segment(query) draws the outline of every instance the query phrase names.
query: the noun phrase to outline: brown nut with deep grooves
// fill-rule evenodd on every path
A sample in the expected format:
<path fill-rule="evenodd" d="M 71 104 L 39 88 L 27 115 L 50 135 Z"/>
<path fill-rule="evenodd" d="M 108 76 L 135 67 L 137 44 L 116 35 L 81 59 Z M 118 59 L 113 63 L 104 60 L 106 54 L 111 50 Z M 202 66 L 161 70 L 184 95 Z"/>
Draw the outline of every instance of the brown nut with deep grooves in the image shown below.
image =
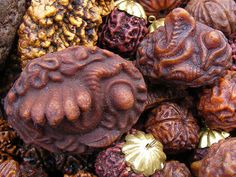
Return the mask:
<path fill-rule="evenodd" d="M 175 103 L 166 102 L 161 104 L 150 112 L 148 119 L 145 125 L 146 131 L 150 133 L 163 144 L 165 152 L 169 154 L 173 154 L 186 151 L 187 150 L 195 149 L 198 145 L 198 141 L 199 127 L 195 119 L 187 108 L 180 106 Z"/>
<path fill-rule="evenodd" d="M 190 0 L 190 1 L 187 6 L 186 9 L 195 19 L 196 20 L 213 28 L 222 31 L 228 38 L 232 33 L 236 32 L 236 2 L 233 0 L 216 0 L 212 1 L 206 0 Z"/>
<path fill-rule="evenodd" d="M 210 129 L 217 130 L 223 130 L 228 132 L 234 130 L 236 127 L 236 71 L 227 71 L 227 74 L 217 82 L 215 84 L 211 89 L 205 89 L 201 95 L 200 96 L 200 101 L 198 107 L 199 112 L 202 116 L 204 118 L 205 122 Z"/>
<path fill-rule="evenodd" d="M 74 153 L 84 153 L 88 147 L 95 148 L 99 148 L 107 146 L 111 144 L 124 133 L 128 131 L 137 121 L 144 108 L 147 95 L 147 90 L 142 75 L 134 65 L 109 51 L 101 49 L 97 47 L 89 47 L 79 46 L 69 48 L 62 51 L 46 55 L 40 58 L 35 59 L 29 62 L 12 88 L 9 92 L 5 99 L 5 110 L 8 117 L 8 121 L 26 143 L 31 143 L 44 148 L 50 151 L 57 152 L 66 151 Z"/>
<path fill-rule="evenodd" d="M 175 8 L 165 19 L 165 27 L 160 27 L 154 32 L 146 36 L 139 46 L 137 53 L 136 65 L 140 70 L 144 76 L 148 78 L 152 82 L 163 82 L 170 85 L 174 84 L 187 87 L 198 87 L 214 83 L 215 80 L 224 75 L 226 71 L 232 64 L 231 58 L 232 50 L 225 37 L 222 32 L 213 29 L 203 24 L 196 22 L 192 16 L 185 10 L 180 8 Z"/>
<path fill-rule="evenodd" d="M 197 161 L 191 164 L 191 168 L 194 173 L 197 177 L 231 177 L 236 176 L 236 138 L 229 138 L 212 145 L 209 149 L 207 154 L 201 161 Z"/>

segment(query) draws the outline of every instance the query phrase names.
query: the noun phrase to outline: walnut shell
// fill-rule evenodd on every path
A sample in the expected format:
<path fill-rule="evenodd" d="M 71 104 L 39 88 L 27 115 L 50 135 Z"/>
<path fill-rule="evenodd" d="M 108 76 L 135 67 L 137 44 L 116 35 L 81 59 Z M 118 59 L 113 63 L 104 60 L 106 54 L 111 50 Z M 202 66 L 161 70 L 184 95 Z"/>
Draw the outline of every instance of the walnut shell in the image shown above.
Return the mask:
<path fill-rule="evenodd" d="M 145 19 L 130 15 L 128 13 L 121 11 L 116 8 L 106 19 L 105 23 L 103 24 L 99 33 L 99 44 L 101 47 L 109 50 L 119 54 L 124 57 L 133 57 L 136 52 L 137 49 L 139 44 L 143 39 L 148 32 L 148 30 L 146 26 L 147 25 L 147 21 Z"/>
<path fill-rule="evenodd" d="M 199 112 L 202 116 L 203 117 L 206 124 L 210 129 L 217 130 L 223 130 L 227 132 L 234 130 L 236 127 L 236 75 L 236 71 L 228 71 L 226 75 L 217 82 L 215 84 L 212 88 L 204 90 L 200 97 L 200 101 L 198 107 Z"/>
<path fill-rule="evenodd" d="M 181 163 L 177 161 L 168 161 L 167 163 L 166 161 L 164 168 L 162 170 L 158 171 L 153 175 L 151 176 L 154 177 L 192 177 L 191 173 L 184 163 Z"/>
<path fill-rule="evenodd" d="M 236 71 L 236 33 L 235 33 L 231 35 L 229 41 L 230 44 L 232 49 L 232 58 L 233 62 L 232 67 L 231 69 Z"/>
<path fill-rule="evenodd" d="M 236 176 L 236 138 L 229 138 L 212 145 L 209 149 L 207 155 L 200 161 L 194 162 L 191 166 L 192 169 L 197 177 L 203 177 L 201 176 L 208 177 L 231 177 Z"/>
<path fill-rule="evenodd" d="M 102 15 L 105 15 L 112 10 L 113 5 L 112 0 L 101 0 L 97 1 L 93 0 L 47 0 L 32 0 L 31 5 L 28 9 L 21 24 L 18 32 L 19 34 L 19 39 L 18 46 L 23 68 L 29 60 L 39 57 L 45 54 L 61 50 L 70 46 L 80 45 L 91 46 L 95 45 L 98 39 L 97 32 L 99 26 L 102 22 Z"/>
<path fill-rule="evenodd" d="M 226 36 L 230 36 L 232 33 L 236 32 L 236 4 L 234 0 L 216 0 L 212 1 L 206 0 L 190 0 L 190 1 L 186 7 L 186 9 L 195 19 L 196 20 L 213 28 L 222 31 Z"/>
<path fill-rule="evenodd" d="M 166 14 L 172 10 L 173 9 L 179 6 L 187 0 L 137 0 L 143 7 L 144 8 L 147 15 L 148 16 L 153 15 L 157 17 L 160 15 Z"/>
<path fill-rule="evenodd" d="M 197 147 L 198 143 L 199 126 L 189 110 L 184 107 L 178 105 L 174 103 L 167 102 L 161 104 L 150 112 L 148 119 L 145 125 L 146 131 L 150 133 L 163 144 L 165 152 L 171 154 L 182 152 L 188 150 L 194 149 Z"/>
<path fill-rule="evenodd" d="M 148 34 L 140 44 L 137 53 L 136 65 L 145 77 L 149 79 L 152 83 L 161 82 L 171 85 L 175 84 L 179 86 L 192 87 L 198 87 L 214 83 L 215 80 L 224 75 L 226 71 L 231 65 L 231 58 L 232 50 L 225 37 L 220 31 L 211 28 L 195 21 L 193 17 L 186 11 L 180 8 L 175 8 L 165 19 L 165 27 L 159 27 L 155 32 Z"/>
<path fill-rule="evenodd" d="M 21 75 L 7 95 L 5 99 L 5 109 L 8 116 L 8 121 L 19 134 L 24 141 L 29 144 L 34 144 L 44 148 L 52 152 L 57 152 L 66 151 L 74 153 L 84 153 L 89 148 L 98 148 L 105 147 L 111 144 L 123 134 L 129 130 L 137 121 L 144 108 L 147 95 L 145 83 L 141 74 L 133 64 L 110 52 L 96 47 L 89 47 L 79 46 L 66 49 L 62 51 L 46 55 L 40 58 L 35 59 L 30 62 L 23 71 Z"/>
<path fill-rule="evenodd" d="M 21 21 L 25 11 L 26 0 L 0 0 L 0 37 L 1 35 L 0 42 L 0 64 L 4 63 L 3 62 L 7 57 L 10 52 L 10 50 L 14 41 L 18 26 L 20 25 Z"/>
<path fill-rule="evenodd" d="M 95 165 L 96 174 L 100 177 L 144 177 L 144 175 L 140 175 L 136 174 L 126 165 L 125 161 L 125 157 L 123 153 L 122 152 L 122 145 L 124 144 L 119 144 L 115 146 L 107 149 L 101 152 L 97 157 Z"/>
<path fill-rule="evenodd" d="M 21 177 L 19 164 L 14 160 L 8 160 L 6 161 L 5 161 L 1 163 L 0 164 L 0 176 L 3 177 Z"/>

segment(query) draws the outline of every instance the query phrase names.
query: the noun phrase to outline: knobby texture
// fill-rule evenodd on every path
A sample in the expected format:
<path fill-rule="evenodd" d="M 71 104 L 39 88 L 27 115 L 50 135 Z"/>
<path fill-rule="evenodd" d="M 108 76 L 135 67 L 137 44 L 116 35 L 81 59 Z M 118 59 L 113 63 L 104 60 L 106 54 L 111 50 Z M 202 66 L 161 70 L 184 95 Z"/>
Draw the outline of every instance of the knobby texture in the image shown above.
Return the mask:
<path fill-rule="evenodd" d="M 81 153 L 86 151 L 87 147 L 96 148 L 108 146 L 124 133 L 128 131 L 137 121 L 144 108 L 147 95 L 147 90 L 142 75 L 133 64 L 110 52 L 96 47 L 89 47 L 79 46 L 70 48 L 32 60 L 25 68 L 5 99 L 5 110 L 8 116 L 8 121 L 16 130 L 25 142 L 37 145 L 54 152 L 67 151 L 75 153 Z"/>
<path fill-rule="evenodd" d="M 198 87 L 214 83 L 214 81 L 225 74 L 227 68 L 230 68 L 231 64 L 232 64 L 231 59 L 232 50 L 225 37 L 220 31 L 211 28 L 195 21 L 193 17 L 188 12 L 181 8 L 177 8 L 170 13 L 165 19 L 165 27 L 161 27 L 154 32 L 146 36 L 139 46 L 137 53 L 137 58 L 136 65 L 140 70 L 144 76 L 148 78 L 152 83 L 159 82 L 157 83 L 164 82 L 170 85 L 175 84 L 179 86 L 192 87 Z"/>

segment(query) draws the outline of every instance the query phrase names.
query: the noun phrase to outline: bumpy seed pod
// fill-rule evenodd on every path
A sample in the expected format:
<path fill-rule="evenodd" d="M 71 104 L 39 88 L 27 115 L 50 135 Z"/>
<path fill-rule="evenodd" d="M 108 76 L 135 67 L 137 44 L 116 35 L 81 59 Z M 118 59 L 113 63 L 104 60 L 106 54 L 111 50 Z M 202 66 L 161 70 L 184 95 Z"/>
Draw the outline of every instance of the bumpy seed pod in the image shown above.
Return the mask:
<path fill-rule="evenodd" d="M 186 9 L 195 19 L 196 20 L 213 28 L 222 31 L 226 36 L 230 36 L 232 33 L 236 32 L 236 2 L 233 0 L 215 0 L 211 1 L 207 0 L 190 0 L 190 1 L 187 6 Z"/>
<path fill-rule="evenodd" d="M 29 60 L 39 57 L 47 53 L 53 52 L 61 50 L 70 46 L 80 45 L 91 46 L 95 45 L 98 39 L 97 32 L 99 26 L 102 22 L 102 15 L 106 15 L 111 11 L 113 6 L 112 0 L 101 0 L 97 1 L 93 0 L 39 0 L 32 0 L 31 5 L 28 9 L 23 21 L 19 29 L 19 38 L 18 47 L 21 58 L 23 68 Z"/>
<path fill-rule="evenodd" d="M 180 8 L 176 8 L 165 18 L 165 27 L 159 27 L 155 32 L 148 34 L 140 44 L 137 53 L 136 65 L 145 77 L 149 79 L 152 83 L 159 82 L 157 83 L 163 82 L 170 85 L 175 85 L 189 87 L 198 87 L 214 83 L 214 81 L 225 74 L 227 69 L 231 67 L 231 58 L 232 50 L 225 37 L 220 31 L 211 28 L 195 21 L 193 17 L 185 10 Z"/>
<path fill-rule="evenodd" d="M 232 50 L 232 58 L 233 62 L 232 67 L 231 69 L 235 71 L 236 71 L 236 33 L 235 33 L 231 35 L 229 39 L 229 42 L 231 46 Z"/>
<path fill-rule="evenodd" d="M 227 132 L 234 130 L 236 127 L 236 94 L 235 96 L 236 90 L 236 71 L 228 71 L 226 75 L 217 82 L 216 83 L 211 89 L 205 89 L 201 95 L 200 97 L 200 101 L 198 107 L 199 112 L 202 116 L 203 117 L 206 124 L 210 129 L 217 130 L 223 130 Z"/>
<path fill-rule="evenodd" d="M 159 15 L 164 15 L 171 11 L 173 9 L 179 6 L 183 3 L 187 1 L 185 0 L 137 0 L 137 2 L 138 2 L 144 7 L 145 11 L 148 16 L 153 15 L 157 17 L 161 16 Z"/>
<path fill-rule="evenodd" d="M 187 108 L 178 105 L 174 103 L 167 102 L 161 104 L 157 107 L 150 113 L 147 121 L 145 125 L 146 131 L 150 133 L 163 144 L 165 152 L 172 154 L 182 152 L 188 150 L 194 149 L 197 147 L 198 143 L 199 126 L 194 118 Z"/>
<path fill-rule="evenodd" d="M 177 161 L 168 161 L 167 163 L 166 161 L 164 168 L 162 170 L 158 171 L 153 175 L 151 176 L 154 177 L 174 177 L 172 176 L 177 177 L 192 177 L 191 173 L 187 167 L 184 163 L 181 163 Z"/>
<path fill-rule="evenodd" d="M 131 0 L 120 0 L 117 4 L 117 8 L 112 11 L 111 13 L 106 19 L 105 23 L 103 24 L 99 33 L 99 44 L 101 47 L 109 50 L 119 54 L 124 57 L 128 57 L 132 59 L 133 58 L 139 44 L 143 39 L 148 32 L 147 25 L 146 15 L 142 7 L 138 3 Z"/>
<path fill-rule="evenodd" d="M 147 90 L 142 75 L 133 64 L 110 52 L 96 47 L 90 47 L 78 46 L 70 48 L 35 59 L 30 62 L 23 71 L 6 97 L 5 102 L 5 109 L 9 122 L 16 130 L 24 141 L 29 144 L 34 144 L 44 148 L 52 152 L 57 152 L 66 151 L 74 153 L 83 153 L 89 148 L 99 148 L 109 146 L 124 133 L 128 131 L 137 121 L 145 106 L 145 102 L 147 97 Z"/>
<path fill-rule="evenodd" d="M 0 37 L 0 64 L 6 59 L 9 53 L 11 48 L 14 41 L 18 26 L 19 26 L 25 11 L 25 7 L 26 1 L 24 0 L 1 0 L 0 3 Z"/>
<path fill-rule="evenodd" d="M 0 176 L 3 177 L 21 177 L 20 168 L 19 163 L 14 160 L 9 160 L 5 161 L 1 163 L 0 164 Z"/>
<path fill-rule="evenodd" d="M 218 143 L 214 144 L 210 147 L 206 156 L 200 161 L 195 162 L 191 164 L 191 167 L 193 171 L 197 177 L 203 177 L 201 176 L 208 177 L 232 177 L 236 175 L 236 138 L 229 138 L 225 140 L 222 140 Z"/>

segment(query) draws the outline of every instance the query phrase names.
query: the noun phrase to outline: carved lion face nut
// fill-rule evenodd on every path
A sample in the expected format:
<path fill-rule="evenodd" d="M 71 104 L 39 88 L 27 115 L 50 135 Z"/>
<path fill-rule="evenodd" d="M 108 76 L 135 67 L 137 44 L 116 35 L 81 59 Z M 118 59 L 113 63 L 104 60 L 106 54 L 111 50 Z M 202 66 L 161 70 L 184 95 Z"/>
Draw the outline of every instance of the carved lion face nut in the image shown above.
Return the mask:
<path fill-rule="evenodd" d="M 161 104 L 150 112 L 148 119 L 145 125 L 146 131 L 150 133 L 163 144 L 165 152 L 169 154 L 173 154 L 186 151 L 187 150 L 195 149 L 197 147 L 198 143 L 199 126 L 198 126 L 197 122 L 188 109 L 178 105 L 174 103 L 167 102 Z"/>
<path fill-rule="evenodd" d="M 236 107 L 236 71 L 228 71 L 226 75 L 217 82 L 215 84 L 212 89 L 205 89 L 201 95 L 200 97 L 200 101 L 198 107 L 199 112 L 202 116 L 204 118 L 205 122 L 209 128 L 217 130 L 223 130 L 228 132 L 234 130 L 236 127 L 236 111 L 235 113 Z"/>
<path fill-rule="evenodd" d="M 98 28 L 102 21 L 102 16 L 107 14 L 113 9 L 114 5 L 113 0 L 78 0 L 32 0 L 31 5 L 28 9 L 19 28 L 19 39 L 18 46 L 23 68 L 29 60 L 39 57 L 47 53 L 58 51 L 71 46 L 79 45 L 92 46 L 96 44 L 98 38 L 97 33 Z"/>
<path fill-rule="evenodd" d="M 232 64 L 231 58 L 232 50 L 225 37 L 222 32 L 213 29 L 203 24 L 196 22 L 192 16 L 185 10 L 180 8 L 176 8 L 165 19 L 165 27 L 160 27 L 154 32 L 146 36 L 139 46 L 137 53 L 137 58 L 136 65 L 140 70 L 144 76 L 154 83 L 159 82 L 157 83 L 163 82 L 170 85 L 176 84 L 188 87 L 199 87 L 205 85 L 212 84 L 215 80 L 224 75 L 226 71 Z"/>
<path fill-rule="evenodd" d="M 234 0 L 216 0 L 212 1 L 206 0 L 191 0 L 188 4 L 186 8 L 186 9 L 195 19 L 196 20 L 213 28 L 222 31 L 226 36 L 230 36 L 232 33 L 236 32 L 236 4 Z"/>
<path fill-rule="evenodd" d="M 40 58 L 35 59 L 29 62 L 12 88 L 9 92 L 5 100 L 5 110 L 8 116 L 8 121 L 19 134 L 24 141 L 29 144 L 35 144 L 53 152 L 68 151 L 68 152 L 81 153 L 86 151 L 87 147 L 95 148 L 108 146 L 124 133 L 128 131 L 137 121 L 144 108 L 147 97 L 147 92 L 144 80 L 141 74 L 133 64 L 108 51 L 93 47 L 89 48 L 81 46 L 66 49 L 62 51 L 46 55 Z"/>

